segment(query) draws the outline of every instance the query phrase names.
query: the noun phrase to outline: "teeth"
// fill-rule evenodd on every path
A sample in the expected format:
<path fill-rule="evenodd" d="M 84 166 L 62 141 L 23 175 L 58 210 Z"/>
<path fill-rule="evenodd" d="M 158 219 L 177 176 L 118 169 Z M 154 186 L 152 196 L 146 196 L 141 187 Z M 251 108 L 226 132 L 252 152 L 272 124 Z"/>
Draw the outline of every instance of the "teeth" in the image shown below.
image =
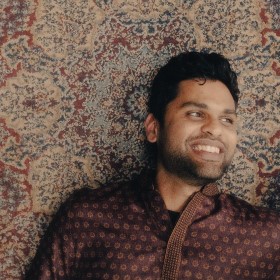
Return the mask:
<path fill-rule="evenodd" d="M 212 153 L 217 153 L 217 155 L 220 151 L 220 149 L 216 147 L 203 145 L 199 145 L 192 147 L 196 150 L 200 151 L 204 151 Z"/>

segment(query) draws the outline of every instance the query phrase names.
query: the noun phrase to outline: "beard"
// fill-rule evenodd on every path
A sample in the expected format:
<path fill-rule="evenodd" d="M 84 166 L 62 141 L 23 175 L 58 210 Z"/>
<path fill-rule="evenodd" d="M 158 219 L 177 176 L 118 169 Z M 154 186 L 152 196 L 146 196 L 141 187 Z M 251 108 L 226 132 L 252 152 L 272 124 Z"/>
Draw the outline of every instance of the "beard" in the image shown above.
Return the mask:
<path fill-rule="evenodd" d="M 158 143 L 158 150 L 157 152 L 158 160 L 168 172 L 175 175 L 185 181 L 191 184 L 200 185 L 205 185 L 216 181 L 221 178 L 228 168 L 232 160 L 232 156 L 228 159 L 223 161 L 222 163 L 212 162 L 200 162 L 195 160 L 189 156 L 187 152 L 181 152 L 176 149 L 172 148 L 164 138 L 166 137 L 161 137 Z"/>

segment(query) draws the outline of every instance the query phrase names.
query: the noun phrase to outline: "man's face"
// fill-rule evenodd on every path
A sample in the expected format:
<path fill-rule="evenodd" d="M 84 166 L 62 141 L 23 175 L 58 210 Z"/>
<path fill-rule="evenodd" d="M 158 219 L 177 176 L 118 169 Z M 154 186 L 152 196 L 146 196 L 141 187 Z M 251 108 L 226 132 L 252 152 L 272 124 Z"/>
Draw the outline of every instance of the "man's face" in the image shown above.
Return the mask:
<path fill-rule="evenodd" d="M 235 103 L 228 89 L 222 82 L 208 80 L 204 83 L 200 80 L 187 80 L 180 83 L 177 97 L 169 103 L 166 109 L 163 125 L 159 126 L 157 141 L 158 147 L 158 163 L 168 172 L 190 183 L 201 185 L 215 181 L 221 177 L 229 165 L 233 157 L 237 141 L 236 123 L 237 121 Z"/>

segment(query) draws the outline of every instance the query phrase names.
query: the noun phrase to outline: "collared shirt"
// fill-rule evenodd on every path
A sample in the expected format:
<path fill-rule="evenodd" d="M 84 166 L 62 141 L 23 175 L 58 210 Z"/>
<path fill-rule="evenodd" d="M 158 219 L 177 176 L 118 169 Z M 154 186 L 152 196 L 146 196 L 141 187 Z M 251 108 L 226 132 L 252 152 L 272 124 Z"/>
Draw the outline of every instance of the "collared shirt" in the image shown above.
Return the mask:
<path fill-rule="evenodd" d="M 266 209 L 255 207 L 231 195 L 220 193 L 214 185 L 209 185 L 193 195 L 189 200 L 179 219 L 174 227 L 164 203 L 160 195 L 152 186 L 153 176 L 141 176 L 141 179 L 129 183 L 101 188 L 94 190 L 86 188 L 76 192 L 63 204 L 50 225 L 40 245 L 36 255 L 26 276 L 26 280 L 75 279 L 115 279 L 152 280 L 199 279 L 218 280 L 226 279 L 231 280 L 252 279 L 280 279 L 280 218 L 279 213 Z"/>

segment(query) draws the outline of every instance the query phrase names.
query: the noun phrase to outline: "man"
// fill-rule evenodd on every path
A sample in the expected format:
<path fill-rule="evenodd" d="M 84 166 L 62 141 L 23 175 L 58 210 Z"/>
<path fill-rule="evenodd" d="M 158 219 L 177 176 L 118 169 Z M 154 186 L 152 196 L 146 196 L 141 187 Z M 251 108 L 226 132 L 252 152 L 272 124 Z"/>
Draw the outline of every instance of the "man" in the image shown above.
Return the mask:
<path fill-rule="evenodd" d="M 160 70 L 153 82 L 149 103 L 150 112 L 145 121 L 147 140 L 156 146 L 157 161 L 156 170 L 142 175 L 133 182 L 101 188 L 97 190 L 85 189 L 76 192 L 61 208 L 52 222 L 26 275 L 26 279 L 36 280 L 59 279 L 173 279 L 280 279 L 280 218 L 278 213 L 266 209 L 254 207 L 231 195 L 220 193 L 213 183 L 222 176 L 232 160 L 237 141 L 236 122 L 237 124 L 236 110 L 239 93 L 236 76 L 226 59 L 220 55 L 194 52 L 188 52 L 173 58 Z"/>

